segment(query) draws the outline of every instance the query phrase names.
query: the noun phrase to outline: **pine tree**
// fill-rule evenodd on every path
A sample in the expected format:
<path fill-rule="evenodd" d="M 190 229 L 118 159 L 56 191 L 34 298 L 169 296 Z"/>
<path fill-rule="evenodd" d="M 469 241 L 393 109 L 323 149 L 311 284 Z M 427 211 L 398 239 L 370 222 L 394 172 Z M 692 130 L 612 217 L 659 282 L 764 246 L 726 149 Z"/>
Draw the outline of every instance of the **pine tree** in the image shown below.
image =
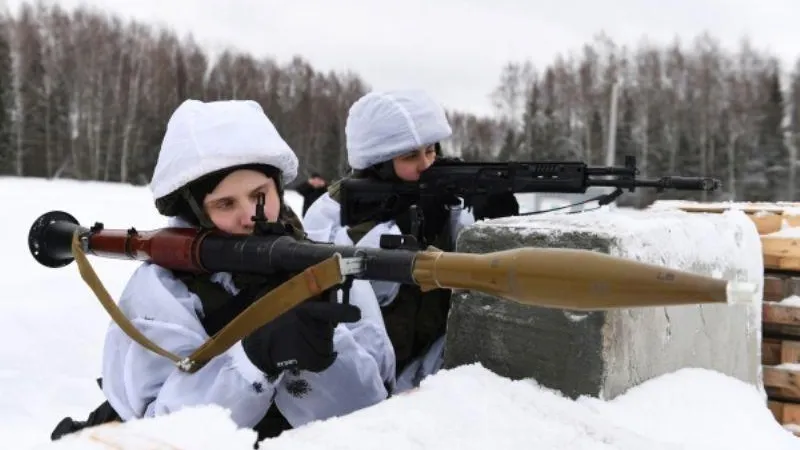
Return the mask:
<path fill-rule="evenodd" d="M 0 19 L 0 175 L 14 174 L 13 123 L 13 103 L 14 99 L 12 70 L 11 49 L 8 37 L 9 29 L 9 23 L 4 19 Z"/>
<path fill-rule="evenodd" d="M 783 135 L 784 101 L 778 69 L 777 68 L 767 77 L 767 95 L 763 108 L 759 139 L 761 150 L 765 157 L 765 166 L 767 197 L 774 199 L 785 199 L 788 194 L 787 182 L 789 158 Z"/>

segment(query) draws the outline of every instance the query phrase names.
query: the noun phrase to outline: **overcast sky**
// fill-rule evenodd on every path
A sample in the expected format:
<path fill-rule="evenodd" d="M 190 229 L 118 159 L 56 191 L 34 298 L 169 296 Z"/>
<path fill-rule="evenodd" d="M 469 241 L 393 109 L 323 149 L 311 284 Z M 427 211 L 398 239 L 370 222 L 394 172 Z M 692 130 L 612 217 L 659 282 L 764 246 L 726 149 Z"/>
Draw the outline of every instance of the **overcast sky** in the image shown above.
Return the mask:
<path fill-rule="evenodd" d="M 53 0 L 70 7 L 82 3 L 100 6 L 112 12 L 171 27 L 180 32 L 190 32 L 210 50 L 230 46 L 261 56 L 272 56 L 284 63 L 294 54 L 303 55 L 318 69 L 351 69 L 358 73 L 375 89 L 418 87 L 428 90 L 447 107 L 479 113 L 491 113 L 488 95 L 497 83 L 502 66 L 510 60 L 530 60 L 540 66 L 546 65 L 558 53 L 576 50 L 602 30 L 620 43 L 634 44 L 645 34 L 652 40 L 667 42 L 677 35 L 688 41 L 705 29 L 729 46 L 736 46 L 743 36 L 749 35 L 758 48 L 771 51 L 792 66 L 800 53 L 800 0 L 376 0 Z M 21 0 L 6 0 L 14 10 Z"/>

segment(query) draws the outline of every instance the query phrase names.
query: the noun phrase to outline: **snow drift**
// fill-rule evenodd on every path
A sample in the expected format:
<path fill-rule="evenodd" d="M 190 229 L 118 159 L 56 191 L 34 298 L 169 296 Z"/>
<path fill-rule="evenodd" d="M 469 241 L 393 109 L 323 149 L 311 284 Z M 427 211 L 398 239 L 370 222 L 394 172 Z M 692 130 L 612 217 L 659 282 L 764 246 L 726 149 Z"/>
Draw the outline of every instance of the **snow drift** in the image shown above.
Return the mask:
<path fill-rule="evenodd" d="M 344 417 L 313 423 L 261 442 L 260 448 L 274 450 L 349 449 L 456 449 L 460 450 L 511 449 L 615 449 L 623 450 L 710 449 L 800 449 L 800 440 L 779 426 L 765 406 L 763 397 L 751 386 L 736 379 L 703 369 L 684 369 L 646 382 L 612 401 L 584 397 L 572 401 L 531 381 L 513 381 L 497 376 L 478 365 L 469 365 L 442 372 L 424 381 L 420 389 Z M 249 430 L 237 430 L 223 409 L 215 407 L 183 409 L 169 416 L 95 428 L 51 444 L 34 447 L 38 450 L 175 448 L 199 450 L 224 448 L 233 450 L 252 448 L 256 436 Z"/>

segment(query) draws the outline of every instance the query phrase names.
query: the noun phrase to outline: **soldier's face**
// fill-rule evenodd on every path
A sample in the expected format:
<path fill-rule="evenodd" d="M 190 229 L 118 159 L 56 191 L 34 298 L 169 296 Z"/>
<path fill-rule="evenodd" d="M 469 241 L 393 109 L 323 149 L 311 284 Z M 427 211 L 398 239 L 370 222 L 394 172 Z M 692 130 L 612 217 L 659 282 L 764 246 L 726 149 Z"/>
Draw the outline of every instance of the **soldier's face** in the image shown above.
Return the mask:
<path fill-rule="evenodd" d="M 431 145 L 420 149 L 416 150 L 404 155 L 394 158 L 393 161 L 394 171 L 399 178 L 405 181 L 418 181 L 422 173 L 432 165 L 436 158 L 435 146 Z"/>
<path fill-rule="evenodd" d="M 261 192 L 265 195 L 264 214 L 271 223 L 278 220 L 280 209 L 280 197 L 274 181 L 262 173 L 257 171 L 244 169 L 235 171 L 224 178 L 204 200 L 203 206 L 207 214 L 216 227 L 225 232 L 233 234 L 249 234 L 253 232 L 254 225 L 252 218 L 255 214 L 258 197 Z"/>

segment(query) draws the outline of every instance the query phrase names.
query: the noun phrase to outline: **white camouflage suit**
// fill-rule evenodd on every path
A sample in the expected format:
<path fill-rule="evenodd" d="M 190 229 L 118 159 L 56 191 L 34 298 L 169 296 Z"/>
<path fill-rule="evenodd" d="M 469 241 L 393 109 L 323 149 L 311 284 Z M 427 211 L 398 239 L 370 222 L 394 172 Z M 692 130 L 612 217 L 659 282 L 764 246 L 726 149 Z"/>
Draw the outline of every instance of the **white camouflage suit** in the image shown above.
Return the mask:
<path fill-rule="evenodd" d="M 376 92 L 367 94 L 354 103 L 350 109 L 346 125 L 347 154 L 350 167 L 354 169 L 364 169 L 449 138 L 452 132 L 443 108 L 423 91 L 415 90 L 401 90 L 380 93 Z M 382 234 L 402 234 L 397 224 L 391 220 L 378 224 L 354 244 L 347 233 L 348 228 L 340 223 L 340 204 L 326 192 L 311 205 L 302 220 L 304 228 L 310 239 L 321 242 L 377 248 Z M 443 336 L 431 346 L 428 352 L 410 363 L 397 378 L 395 394 L 417 386 L 423 378 L 440 370 L 443 361 L 444 341 Z M 400 284 L 387 282 L 371 282 L 380 306 L 387 306 L 396 298 Z M 475 222 L 472 214 L 456 206 L 451 212 L 451 235 L 455 241 L 461 228 Z"/>
<path fill-rule="evenodd" d="M 284 372 L 272 382 L 248 359 L 240 342 L 193 374 L 182 372 L 168 359 L 151 352 L 133 341 L 112 322 L 105 338 L 102 370 L 104 395 L 123 420 L 166 414 L 188 406 L 214 404 L 230 409 L 234 422 L 243 427 L 253 427 L 263 418 L 273 402 L 293 427 L 355 411 L 386 399 L 395 379 L 395 356 L 383 324 L 376 298 L 367 281 L 355 281 L 349 300 L 362 311 L 359 322 L 339 324 L 334 332 L 334 348 L 339 356 L 331 366 L 319 373 L 300 371 L 295 374 Z M 170 118 L 150 187 L 155 199 L 164 196 L 205 174 L 238 164 L 257 163 L 272 165 L 281 171 L 284 186 L 296 177 L 298 160 L 257 103 L 250 101 L 225 101 L 205 103 L 187 99 Z M 145 262 L 132 275 L 119 301 L 122 311 L 140 331 L 161 347 L 180 356 L 188 356 L 209 338 L 201 324 L 203 313 L 200 299 L 168 270 Z M 305 396 L 291 395 L 286 385 L 301 378 L 309 389 Z M 229 273 L 218 273 L 212 278 L 232 294 L 236 293 Z"/>

